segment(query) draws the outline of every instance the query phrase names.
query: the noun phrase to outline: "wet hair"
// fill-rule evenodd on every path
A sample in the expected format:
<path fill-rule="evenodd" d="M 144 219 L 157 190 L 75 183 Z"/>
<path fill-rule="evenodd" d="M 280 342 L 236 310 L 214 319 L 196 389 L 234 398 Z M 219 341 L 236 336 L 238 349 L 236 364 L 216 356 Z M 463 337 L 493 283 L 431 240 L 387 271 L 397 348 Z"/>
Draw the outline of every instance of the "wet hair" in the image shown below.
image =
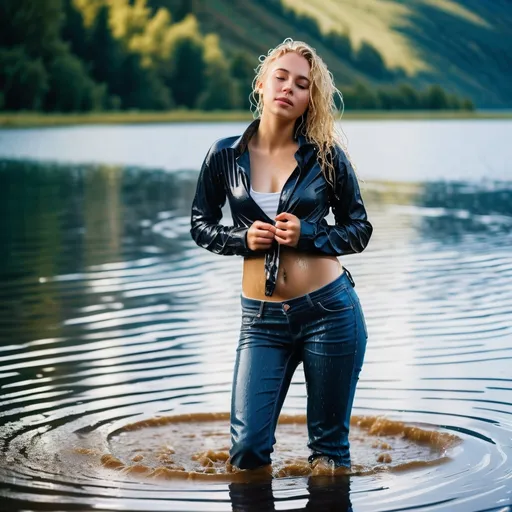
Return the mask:
<path fill-rule="evenodd" d="M 332 151 L 336 145 L 340 146 L 345 152 L 347 159 L 349 158 L 344 134 L 339 132 L 336 126 L 337 117 L 341 118 L 344 110 L 343 94 L 336 88 L 333 76 L 314 48 L 301 41 L 295 41 L 291 38 L 287 38 L 274 48 L 269 50 L 267 56 L 263 55 L 259 57 L 260 63 L 255 70 L 256 74 L 252 84 L 252 90 L 250 98 L 253 117 L 260 118 L 263 111 L 263 96 L 257 92 L 257 84 L 265 79 L 270 66 L 274 61 L 289 52 L 294 52 L 304 57 L 310 65 L 310 95 L 309 104 L 304 114 L 297 119 L 294 134 L 302 133 L 308 140 L 316 145 L 318 149 L 318 161 L 327 182 L 334 187 L 335 179 L 335 174 Z M 334 99 L 337 94 L 341 102 L 342 108 L 340 115 Z"/>

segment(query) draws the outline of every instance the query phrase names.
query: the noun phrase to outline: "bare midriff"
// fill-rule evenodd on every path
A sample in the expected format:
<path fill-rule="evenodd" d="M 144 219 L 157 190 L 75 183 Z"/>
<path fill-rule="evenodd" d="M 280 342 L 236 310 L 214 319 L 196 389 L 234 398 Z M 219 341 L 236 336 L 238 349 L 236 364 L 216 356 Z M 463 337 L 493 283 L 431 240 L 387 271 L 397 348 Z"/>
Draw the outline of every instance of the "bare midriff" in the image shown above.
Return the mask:
<path fill-rule="evenodd" d="M 242 291 L 244 296 L 258 300 L 273 301 L 283 301 L 309 293 L 328 284 L 334 280 L 344 271 L 337 257 L 300 252 L 293 248 L 281 246 L 280 251 L 280 260 L 275 289 L 272 296 L 265 296 L 265 286 L 264 253 L 259 257 L 244 258 L 243 268 Z"/>

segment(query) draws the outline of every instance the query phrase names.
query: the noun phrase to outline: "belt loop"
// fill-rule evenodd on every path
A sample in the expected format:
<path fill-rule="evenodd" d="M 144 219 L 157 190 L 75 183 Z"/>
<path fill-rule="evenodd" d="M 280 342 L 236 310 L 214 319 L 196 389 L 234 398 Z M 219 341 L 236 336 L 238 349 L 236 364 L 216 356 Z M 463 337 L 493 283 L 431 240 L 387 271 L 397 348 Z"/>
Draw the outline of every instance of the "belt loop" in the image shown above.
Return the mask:
<path fill-rule="evenodd" d="M 307 300 L 309 305 L 313 308 L 314 306 L 313 300 L 311 298 L 309 293 L 305 295 L 305 296 Z"/>
<path fill-rule="evenodd" d="M 259 309 L 257 316 L 259 318 L 261 318 L 263 314 L 263 312 L 265 301 L 261 301 Z"/>
<path fill-rule="evenodd" d="M 349 270 L 344 266 L 345 267 L 343 267 L 352 286 L 355 287 L 355 283 Z"/>

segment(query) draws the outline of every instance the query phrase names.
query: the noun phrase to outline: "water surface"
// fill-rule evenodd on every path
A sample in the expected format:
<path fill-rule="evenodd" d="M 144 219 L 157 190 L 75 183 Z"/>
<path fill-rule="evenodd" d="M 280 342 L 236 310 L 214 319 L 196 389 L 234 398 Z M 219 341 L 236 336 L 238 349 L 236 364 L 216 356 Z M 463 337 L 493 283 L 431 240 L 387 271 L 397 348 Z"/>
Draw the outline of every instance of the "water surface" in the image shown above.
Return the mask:
<path fill-rule="evenodd" d="M 352 272 L 368 323 L 369 343 L 354 406 L 354 415 L 380 416 L 460 437 L 462 442 L 444 463 L 397 472 L 385 471 L 347 478 L 289 477 L 255 484 L 147 479 L 96 464 L 94 458 L 67 450 L 91 443 L 104 452 L 126 425 L 158 416 L 229 411 L 231 379 L 240 319 L 241 258 L 216 256 L 196 246 L 189 236 L 189 210 L 198 171 L 171 172 L 149 166 L 74 165 L 8 160 L 0 162 L 0 430 L 0 490 L 5 510 L 17 509 L 220 510 L 347 510 L 350 502 L 355 511 L 428 510 L 466 512 L 490 510 L 509 511 L 512 497 L 512 182 L 500 178 L 499 160 L 511 150 L 504 145 L 492 158 L 494 168 L 486 179 L 450 179 L 446 153 L 438 162 L 447 175 L 446 180 L 406 180 L 396 183 L 367 178 L 362 189 L 375 232 L 366 252 L 339 258 Z M 303 370 L 299 365 L 282 411 L 287 414 L 304 414 L 306 399 Z M 470 148 L 481 156 L 467 162 L 467 174 L 478 176 L 487 151 Z M 407 174 L 407 161 L 395 160 L 400 173 Z M 224 223 L 230 223 L 229 210 L 225 209 Z"/>
<path fill-rule="evenodd" d="M 348 141 L 351 156 L 364 178 L 400 181 L 438 181 L 451 180 L 472 181 L 486 179 L 511 180 L 512 147 L 509 142 L 512 129 L 512 119 L 491 120 L 386 120 L 374 121 L 354 120 L 338 123 Z M 0 129 L 0 158 L 25 158 L 56 162 L 131 165 L 169 170 L 198 169 L 209 147 L 216 139 L 241 134 L 248 122 L 113 125 L 12 129 Z"/>

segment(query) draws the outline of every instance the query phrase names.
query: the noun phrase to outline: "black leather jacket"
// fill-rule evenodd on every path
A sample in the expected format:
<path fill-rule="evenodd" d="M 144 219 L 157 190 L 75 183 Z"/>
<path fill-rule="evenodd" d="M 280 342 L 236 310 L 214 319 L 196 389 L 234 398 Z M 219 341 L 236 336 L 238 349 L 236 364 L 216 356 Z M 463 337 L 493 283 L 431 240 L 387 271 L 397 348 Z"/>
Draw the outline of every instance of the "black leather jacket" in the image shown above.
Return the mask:
<path fill-rule="evenodd" d="M 257 130 L 261 120 L 257 119 L 252 122 L 241 136 L 230 137 L 217 140 L 208 151 L 201 168 L 191 212 L 191 236 L 198 245 L 216 254 L 229 255 L 240 255 L 246 257 L 265 255 L 265 269 L 266 273 L 265 296 L 271 296 L 275 288 L 279 263 L 280 244 L 274 240 L 271 249 L 255 251 L 248 248 L 246 236 L 249 228 L 256 220 L 275 224 L 275 220 L 268 217 L 250 195 L 250 161 L 247 146 L 250 139 Z M 317 147 L 300 134 L 296 134 L 295 139 L 300 144 L 295 156 L 298 164 L 284 185 L 280 197 L 277 213 L 284 212 L 292 213 L 300 219 L 300 236 L 296 250 L 312 253 L 337 256 L 361 252 L 365 249 L 371 236 L 373 229 L 368 219 L 354 171 L 343 150 L 337 145 L 334 149 L 334 165 L 337 178 L 334 191 L 325 179 L 317 160 Z M 234 226 L 221 226 L 222 210 L 227 198 L 229 200 Z M 328 214 L 331 205 L 335 219 L 335 225 L 329 225 L 324 217 Z"/>

